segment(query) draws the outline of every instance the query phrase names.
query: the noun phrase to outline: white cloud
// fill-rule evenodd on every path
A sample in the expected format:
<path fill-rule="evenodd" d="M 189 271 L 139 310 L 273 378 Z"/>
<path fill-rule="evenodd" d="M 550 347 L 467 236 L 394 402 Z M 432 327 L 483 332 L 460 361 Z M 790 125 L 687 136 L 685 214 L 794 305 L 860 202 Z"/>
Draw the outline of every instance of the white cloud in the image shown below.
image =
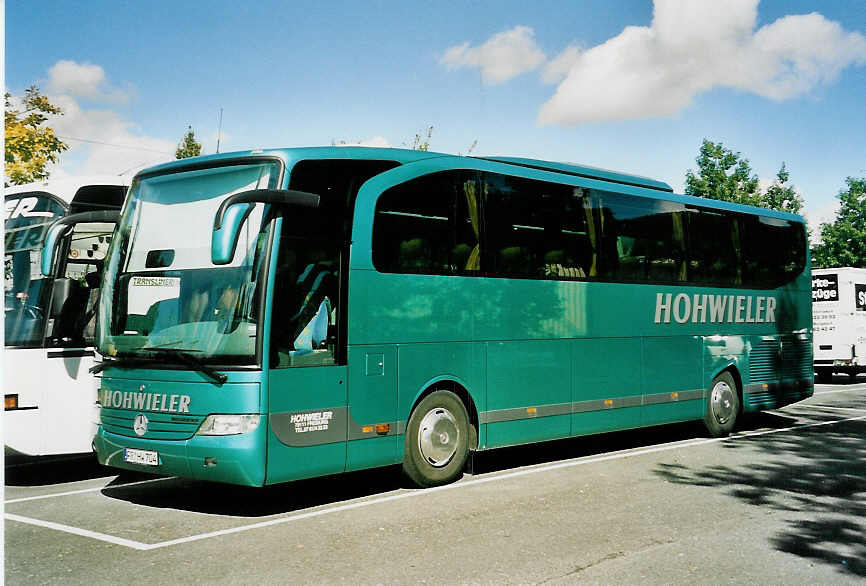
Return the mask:
<path fill-rule="evenodd" d="M 470 67 L 480 68 L 483 82 L 490 84 L 502 83 L 521 74 L 538 68 L 546 59 L 545 54 L 535 42 L 533 29 L 525 26 L 517 26 L 512 29 L 495 34 L 482 45 L 472 48 L 468 42 L 448 48 L 440 60 L 441 64 L 451 69 Z"/>
<path fill-rule="evenodd" d="M 580 53 L 571 46 L 550 62 L 545 71 L 545 80 L 556 79 L 566 64 L 567 72 L 552 98 L 541 108 L 538 118 L 542 124 L 573 125 L 592 121 L 634 119 L 669 116 L 690 105 L 695 96 L 716 87 L 734 88 L 776 100 L 790 99 L 836 79 L 842 69 L 850 65 L 866 63 L 866 36 L 845 32 L 838 23 L 829 21 L 819 14 L 787 16 L 756 30 L 758 0 L 731 0 L 727 2 L 712 0 L 655 0 L 653 20 L 650 27 L 626 27 L 618 36 Z"/>
<path fill-rule="evenodd" d="M 820 225 L 823 223 L 832 223 L 836 218 L 836 216 L 841 206 L 841 201 L 837 197 L 818 208 L 807 207 L 801 214 L 806 218 L 808 227 L 812 230 L 812 245 L 820 243 Z"/>
<path fill-rule="evenodd" d="M 51 116 L 49 123 L 55 130 L 56 134 L 69 145 L 69 149 L 61 154 L 59 164 L 53 167 L 52 172 L 55 177 L 70 175 L 128 173 L 150 165 L 174 159 L 175 142 L 142 134 L 137 125 L 115 110 L 104 108 L 89 108 L 81 103 L 86 100 L 116 103 L 124 103 L 130 99 L 130 93 L 115 89 L 108 81 L 102 67 L 91 64 L 79 64 L 72 61 L 59 61 L 49 69 L 49 80 L 46 93 L 52 103 L 61 107 L 63 114 L 59 116 Z"/>
<path fill-rule="evenodd" d="M 101 102 L 116 103 L 125 103 L 130 100 L 132 92 L 131 86 L 125 91 L 111 86 L 107 81 L 104 69 L 96 64 L 81 63 L 62 59 L 49 69 L 49 77 L 47 89 L 49 93 L 67 95 Z"/>
<path fill-rule="evenodd" d="M 545 66 L 542 73 L 542 78 L 545 82 L 552 83 L 557 83 L 566 77 L 569 73 L 572 67 L 577 63 L 581 56 L 582 50 L 578 45 L 574 44 L 569 46 L 556 57 L 548 62 Z"/>
<path fill-rule="evenodd" d="M 65 114 L 52 119 L 51 124 L 57 133 L 71 148 L 61 155 L 61 164 L 66 172 L 76 174 L 116 174 L 172 159 L 176 146 L 175 142 L 136 133 L 136 125 L 115 111 L 102 109 L 84 109 L 72 95 L 50 96 L 50 100 L 62 108 Z M 65 159 L 77 160 L 78 165 L 68 165 Z"/>

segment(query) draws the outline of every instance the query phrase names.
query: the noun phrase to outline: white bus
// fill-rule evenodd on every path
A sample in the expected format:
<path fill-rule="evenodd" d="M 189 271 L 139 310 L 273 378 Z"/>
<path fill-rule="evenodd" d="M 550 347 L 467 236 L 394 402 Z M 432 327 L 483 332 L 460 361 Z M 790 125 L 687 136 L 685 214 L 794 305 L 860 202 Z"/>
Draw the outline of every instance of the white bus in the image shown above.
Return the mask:
<path fill-rule="evenodd" d="M 95 423 L 95 382 L 88 370 L 94 363 L 93 336 L 95 308 L 103 261 L 119 210 L 128 188 L 128 178 L 111 176 L 107 177 L 84 177 L 14 186 L 5 189 L 4 303 L 5 308 L 3 375 L 4 407 L 3 436 L 6 455 L 42 456 L 90 452 Z M 59 238 L 56 257 L 47 261 L 48 277 L 42 273 L 42 251 L 44 239 L 53 223 Z"/>
<path fill-rule="evenodd" d="M 866 372 L 866 269 L 845 267 L 812 270 L 814 367 L 819 382 L 830 383 L 834 372 L 847 374 L 853 379 L 858 373 Z"/>

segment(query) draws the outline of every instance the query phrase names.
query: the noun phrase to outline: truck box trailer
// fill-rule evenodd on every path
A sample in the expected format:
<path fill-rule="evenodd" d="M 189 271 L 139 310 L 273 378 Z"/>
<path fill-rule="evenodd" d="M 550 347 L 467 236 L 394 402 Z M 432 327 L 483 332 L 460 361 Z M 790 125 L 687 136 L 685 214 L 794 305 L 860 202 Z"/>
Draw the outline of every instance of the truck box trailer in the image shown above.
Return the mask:
<path fill-rule="evenodd" d="M 846 267 L 839 268 L 813 269 L 812 274 L 813 323 L 814 365 L 818 382 L 831 382 L 833 373 L 846 373 L 853 379 L 859 372 L 866 372 L 866 269 Z"/>

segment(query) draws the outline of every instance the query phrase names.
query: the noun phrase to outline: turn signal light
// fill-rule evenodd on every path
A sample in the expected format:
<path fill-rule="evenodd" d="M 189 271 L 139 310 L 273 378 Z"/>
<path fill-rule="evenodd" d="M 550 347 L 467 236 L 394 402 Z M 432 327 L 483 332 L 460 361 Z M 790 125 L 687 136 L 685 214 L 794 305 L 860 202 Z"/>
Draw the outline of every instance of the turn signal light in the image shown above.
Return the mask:
<path fill-rule="evenodd" d="M 10 395 L 5 395 L 4 400 L 4 410 L 14 410 L 18 408 L 18 394 L 12 394 Z"/>
<path fill-rule="evenodd" d="M 386 434 L 388 434 L 390 430 L 390 424 L 385 423 L 387 424 L 377 424 L 376 427 L 376 433 L 381 435 Z"/>
<path fill-rule="evenodd" d="M 604 400 L 604 405 L 607 407 L 612 407 L 613 405 L 613 400 L 609 399 L 605 399 L 607 400 Z"/>
<path fill-rule="evenodd" d="M 363 434 L 364 433 L 371 433 L 373 430 L 373 426 L 371 425 L 366 425 L 368 426 L 363 426 L 361 430 Z"/>
<path fill-rule="evenodd" d="M 537 408 L 535 407 L 530 407 L 526 409 L 527 413 L 533 415 L 537 413 Z"/>

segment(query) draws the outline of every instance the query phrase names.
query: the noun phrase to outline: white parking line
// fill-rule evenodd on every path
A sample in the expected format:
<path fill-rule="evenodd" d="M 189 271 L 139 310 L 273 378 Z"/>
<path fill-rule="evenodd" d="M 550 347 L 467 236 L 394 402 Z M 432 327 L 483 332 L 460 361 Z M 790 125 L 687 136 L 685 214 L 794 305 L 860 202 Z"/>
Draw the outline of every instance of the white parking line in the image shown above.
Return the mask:
<path fill-rule="evenodd" d="M 829 394 L 850 392 L 866 390 L 866 386 L 859 387 L 855 387 L 828 391 L 813 392 L 813 396 L 818 395 Z"/>
<path fill-rule="evenodd" d="M 149 548 L 147 544 L 84 529 L 47 521 L 6 513 L 4 516 L 6 520 L 16 521 L 27 524 L 55 530 L 94 539 L 139 550 L 145 550 Z"/>
<path fill-rule="evenodd" d="M 151 544 L 146 544 L 105 534 L 7 513 L 5 519 L 74 534 L 138 550 L 153 550 L 292 522 L 394 501 L 434 494 L 443 491 L 456 490 L 487 483 L 532 475 L 539 473 L 678 449 L 698 446 L 727 441 L 733 441 L 761 436 L 866 419 L 866 415 L 843 419 L 799 425 L 778 429 L 738 433 L 725 438 L 708 438 L 696 440 L 689 440 L 645 448 L 626 450 L 601 456 L 597 456 L 538 466 L 505 473 L 494 473 L 488 476 L 463 481 L 448 485 L 420 490 L 407 491 L 363 501 L 352 502 L 255 523 Z"/>
<path fill-rule="evenodd" d="M 58 493 L 52 493 L 28 497 L 24 497 L 16 499 L 12 499 L 4 501 L 4 505 L 30 501 L 39 500 L 93 492 L 98 492 L 104 490 L 109 490 L 151 483 L 159 482 L 176 478 L 177 477 L 167 477 L 114 485 L 104 485 L 102 486 Z"/>

